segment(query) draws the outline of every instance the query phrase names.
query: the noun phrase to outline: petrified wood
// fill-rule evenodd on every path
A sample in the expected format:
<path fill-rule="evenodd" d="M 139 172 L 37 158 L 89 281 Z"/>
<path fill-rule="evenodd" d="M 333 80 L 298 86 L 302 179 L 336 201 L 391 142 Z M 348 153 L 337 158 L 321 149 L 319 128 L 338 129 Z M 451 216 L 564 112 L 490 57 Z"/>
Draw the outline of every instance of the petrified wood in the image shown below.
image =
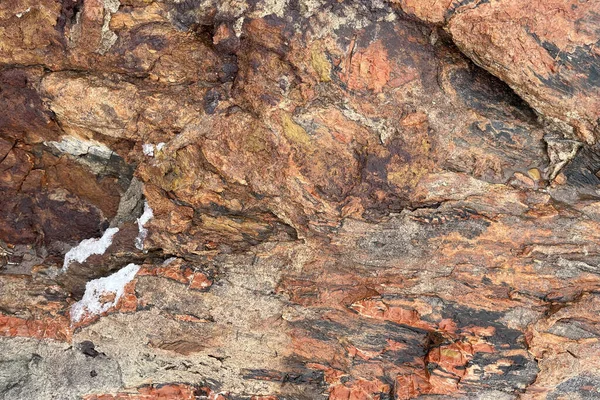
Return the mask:
<path fill-rule="evenodd" d="M 9 400 L 54 399 L 110 400 L 195 399 L 227 400 L 592 399 L 600 397 L 600 2 L 579 0 L 1 0 L 0 5 L 0 398 Z"/>

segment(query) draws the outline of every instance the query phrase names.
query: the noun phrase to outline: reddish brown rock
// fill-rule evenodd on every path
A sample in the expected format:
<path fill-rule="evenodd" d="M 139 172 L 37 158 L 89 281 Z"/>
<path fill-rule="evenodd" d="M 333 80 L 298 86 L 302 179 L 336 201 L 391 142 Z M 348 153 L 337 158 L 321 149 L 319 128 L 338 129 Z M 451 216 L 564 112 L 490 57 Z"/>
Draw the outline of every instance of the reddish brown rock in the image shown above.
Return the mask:
<path fill-rule="evenodd" d="M 109 394 L 91 395 L 87 395 L 82 398 L 85 400 L 156 400 L 171 399 L 192 400 L 196 399 L 195 393 L 196 389 L 185 385 L 166 385 L 158 387 L 152 387 L 154 386 L 138 388 L 137 393 L 121 393 L 113 395 Z"/>
<path fill-rule="evenodd" d="M 342 73 L 342 78 L 351 90 L 372 90 L 376 93 L 380 93 L 383 87 L 389 82 L 391 69 L 389 64 L 387 51 L 381 42 L 375 42 L 368 47 L 364 52 L 354 52 L 355 43 L 351 43 L 348 56 L 344 64 L 345 72 Z"/>
<path fill-rule="evenodd" d="M 469 58 L 507 83 L 538 112 L 549 119 L 567 123 L 562 128 L 567 135 L 571 135 L 589 143 L 596 143 L 598 136 L 599 105 L 595 100 L 598 96 L 598 54 L 596 47 L 599 38 L 595 29 L 598 23 L 598 5 L 594 2 L 582 2 L 543 1 L 525 2 L 506 0 L 493 2 L 423 1 L 394 0 L 389 2 L 396 5 L 403 11 L 425 22 L 443 26 L 451 35 L 454 42 Z"/>
<path fill-rule="evenodd" d="M 598 24 L 598 5 L 594 2 L 583 2 L 543 1 L 525 2 L 505 0 L 457 10 L 448 23 L 448 29 L 454 41 L 465 54 L 506 82 L 534 108 L 546 116 L 564 121 L 573 127 L 578 137 L 590 143 L 596 142 L 598 135 L 598 122 L 600 106 L 597 102 L 599 90 L 598 74 L 599 56 L 595 48 L 599 39 L 596 28 Z"/>
<path fill-rule="evenodd" d="M 471 399 L 594 398 L 600 385 L 598 358 L 599 220 L 600 150 L 597 144 L 596 7 L 595 2 L 437 1 L 340 2 L 72 0 L 35 3 L 17 0 L 0 4 L 0 158 L 0 397 L 15 399 L 335 399 L 342 400 L 444 398 Z"/>
<path fill-rule="evenodd" d="M 22 319 L 17 317 L 1 315 L 0 318 L 0 335 L 11 337 L 25 337 L 37 339 L 50 339 L 64 341 L 70 341 L 72 337 L 72 333 L 67 319 L 61 318 L 42 320 L 34 320 Z"/>

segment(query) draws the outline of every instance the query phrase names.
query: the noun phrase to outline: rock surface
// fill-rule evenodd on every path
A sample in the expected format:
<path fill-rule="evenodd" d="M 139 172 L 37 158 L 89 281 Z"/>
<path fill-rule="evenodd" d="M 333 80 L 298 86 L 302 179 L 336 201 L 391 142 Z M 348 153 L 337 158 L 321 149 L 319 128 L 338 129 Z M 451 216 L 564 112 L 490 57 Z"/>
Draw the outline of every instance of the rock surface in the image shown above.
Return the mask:
<path fill-rule="evenodd" d="M 490 1 L 184 0 L 7 0 L 0 2 L 0 244 L 0 399 L 191 399 L 232 400 L 333 399 L 579 399 L 600 398 L 600 130 L 599 3 L 592 1 Z"/>

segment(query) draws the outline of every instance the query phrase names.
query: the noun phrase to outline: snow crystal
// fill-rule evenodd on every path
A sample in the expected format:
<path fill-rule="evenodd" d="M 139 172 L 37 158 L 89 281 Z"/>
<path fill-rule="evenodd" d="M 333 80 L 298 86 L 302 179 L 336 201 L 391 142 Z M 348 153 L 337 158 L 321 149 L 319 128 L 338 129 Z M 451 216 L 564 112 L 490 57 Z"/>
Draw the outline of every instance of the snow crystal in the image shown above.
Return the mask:
<path fill-rule="evenodd" d="M 144 209 L 143 213 L 137 220 L 139 231 L 139 233 L 135 241 L 135 245 L 137 249 L 143 250 L 144 244 L 144 240 L 146 239 L 148 231 L 144 226 L 153 216 L 153 211 L 149 205 L 147 201 L 144 204 Z"/>
<path fill-rule="evenodd" d="M 147 156 L 153 157 L 154 155 L 154 147 L 156 147 L 152 144 L 143 144 L 142 146 L 143 154 Z"/>
<path fill-rule="evenodd" d="M 119 228 L 110 228 L 106 230 L 101 238 L 92 238 L 83 240 L 80 244 L 70 249 L 65 256 L 63 266 L 63 271 L 66 271 L 71 263 L 75 261 L 82 263 L 91 255 L 102 255 L 112 243 L 112 238 L 119 230 Z"/>
<path fill-rule="evenodd" d="M 84 295 L 81 300 L 73 305 L 70 313 L 72 321 L 80 321 L 85 314 L 100 315 L 116 305 L 124 293 L 124 289 L 127 284 L 133 280 L 141 266 L 134 264 L 130 264 L 117 272 L 109 276 L 89 281 L 86 285 L 86 289 Z M 112 299 L 106 302 L 107 297 Z"/>

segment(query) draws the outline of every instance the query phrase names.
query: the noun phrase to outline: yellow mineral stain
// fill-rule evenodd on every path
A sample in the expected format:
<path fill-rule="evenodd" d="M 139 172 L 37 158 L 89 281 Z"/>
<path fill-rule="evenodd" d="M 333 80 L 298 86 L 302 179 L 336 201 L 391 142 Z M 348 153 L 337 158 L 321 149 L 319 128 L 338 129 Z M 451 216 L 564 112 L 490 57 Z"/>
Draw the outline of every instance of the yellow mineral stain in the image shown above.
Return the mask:
<path fill-rule="evenodd" d="M 388 181 L 395 185 L 399 187 L 415 187 L 420 180 L 428 171 L 424 166 L 418 165 L 404 165 L 397 167 L 388 169 Z"/>
<path fill-rule="evenodd" d="M 290 141 L 295 144 L 305 146 L 310 146 L 310 138 L 304 128 L 294 122 L 290 114 L 286 113 L 282 115 L 282 123 L 285 137 Z"/>
<path fill-rule="evenodd" d="M 537 181 L 541 180 L 541 175 L 540 171 L 536 168 L 533 168 L 528 170 L 528 174 L 533 180 Z"/>
<path fill-rule="evenodd" d="M 318 75 L 321 82 L 331 82 L 331 65 L 329 61 L 320 47 L 316 45 L 311 48 L 311 63 L 313 68 Z"/>

